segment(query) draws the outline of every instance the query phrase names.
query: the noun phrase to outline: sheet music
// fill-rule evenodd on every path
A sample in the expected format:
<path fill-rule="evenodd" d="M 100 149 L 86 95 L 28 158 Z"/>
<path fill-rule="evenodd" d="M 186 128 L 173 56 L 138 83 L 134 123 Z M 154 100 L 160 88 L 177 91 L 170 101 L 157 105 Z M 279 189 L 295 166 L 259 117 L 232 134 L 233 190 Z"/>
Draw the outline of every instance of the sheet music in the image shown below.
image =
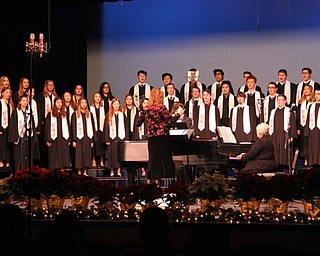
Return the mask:
<path fill-rule="evenodd" d="M 232 143 L 237 144 L 237 141 L 230 127 L 222 126 L 217 126 L 217 130 L 219 134 L 219 135 L 222 139 L 223 143 Z"/>

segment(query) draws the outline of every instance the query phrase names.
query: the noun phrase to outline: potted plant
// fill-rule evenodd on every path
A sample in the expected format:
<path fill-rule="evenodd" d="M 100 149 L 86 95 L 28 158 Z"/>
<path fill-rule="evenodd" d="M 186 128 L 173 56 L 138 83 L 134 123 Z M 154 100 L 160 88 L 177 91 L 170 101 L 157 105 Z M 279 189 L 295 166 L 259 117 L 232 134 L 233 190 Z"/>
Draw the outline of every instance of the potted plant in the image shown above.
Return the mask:
<path fill-rule="evenodd" d="M 227 179 L 224 175 L 220 174 L 211 174 L 204 172 L 201 176 L 191 183 L 188 188 L 189 194 L 189 199 L 200 199 L 201 205 L 203 209 L 209 208 L 207 207 L 219 208 L 222 202 L 225 198 L 227 194 L 229 186 Z"/>
<path fill-rule="evenodd" d="M 134 208 L 138 203 L 143 208 L 150 206 L 155 204 L 155 200 L 163 197 L 163 192 L 161 188 L 156 185 L 158 184 L 140 184 L 138 185 L 133 185 L 125 187 L 119 189 L 119 192 L 118 196 L 121 209 L 129 209 Z"/>
<path fill-rule="evenodd" d="M 68 183 L 67 187 L 69 195 L 71 196 L 71 200 L 72 208 L 80 208 L 87 209 L 90 199 L 96 197 L 99 192 L 101 184 L 101 181 L 94 177 L 81 175 L 71 175 L 68 179 Z"/>
<path fill-rule="evenodd" d="M 267 181 L 267 177 L 253 173 L 239 173 L 236 177 L 236 179 L 230 184 L 234 190 L 234 196 L 238 201 L 240 203 L 241 211 L 244 213 L 255 211 L 259 211 L 261 201 L 264 197 L 265 190 L 265 186 Z"/>
<path fill-rule="evenodd" d="M 265 198 L 268 202 L 269 207 L 271 212 L 278 213 L 287 213 L 288 207 L 288 203 L 293 200 L 294 196 L 294 180 L 295 176 L 291 174 L 279 174 L 270 178 L 266 184 L 265 193 Z"/>
<path fill-rule="evenodd" d="M 23 197 L 27 206 L 29 203 L 29 199 L 31 199 L 31 209 L 35 210 L 39 208 L 43 208 L 43 204 L 44 200 L 43 195 L 45 189 L 46 189 L 43 185 L 42 180 L 43 182 L 43 176 L 47 174 L 50 171 L 36 166 L 32 166 L 31 171 L 27 168 L 20 170 L 18 170 L 8 179 L 8 183 L 13 187 L 14 193 L 17 196 Z"/>
<path fill-rule="evenodd" d="M 7 204 L 10 204 L 12 201 L 14 194 L 14 190 L 10 183 L 8 181 L 10 177 L 6 178 L 0 179 L 0 202 Z"/>
<path fill-rule="evenodd" d="M 301 199 L 303 203 L 306 214 L 310 214 L 313 217 L 317 216 L 320 211 L 320 169 L 313 169 L 311 170 L 303 170 L 299 172 L 296 176 L 294 180 L 296 194 L 295 195 L 296 199 Z"/>
<path fill-rule="evenodd" d="M 65 197 L 69 196 L 68 187 L 70 174 L 66 172 L 60 171 L 48 171 L 41 177 L 41 181 L 44 188 L 42 193 L 47 203 L 47 207 L 52 209 L 62 209 L 64 205 Z"/>

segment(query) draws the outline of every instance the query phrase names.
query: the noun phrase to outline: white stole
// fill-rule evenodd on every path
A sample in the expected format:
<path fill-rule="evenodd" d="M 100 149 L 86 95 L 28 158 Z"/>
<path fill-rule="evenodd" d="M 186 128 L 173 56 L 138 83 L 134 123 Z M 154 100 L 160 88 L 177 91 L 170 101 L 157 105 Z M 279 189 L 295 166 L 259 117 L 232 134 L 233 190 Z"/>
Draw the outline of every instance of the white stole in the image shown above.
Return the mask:
<path fill-rule="evenodd" d="M 216 117 L 215 106 L 212 102 L 209 107 L 209 129 L 211 132 L 215 132 L 216 130 Z M 198 130 L 203 131 L 205 127 L 205 103 L 201 103 L 199 109 Z"/>
<path fill-rule="evenodd" d="M 309 107 L 312 103 L 313 102 L 307 101 L 305 99 L 305 101 L 301 103 L 300 108 L 300 120 L 299 120 L 302 127 L 305 127 L 306 124 L 308 111 Z"/>
<path fill-rule="evenodd" d="M 10 117 L 12 112 L 12 108 L 10 104 L 9 105 L 10 113 L 8 113 L 7 105 L 5 101 L 3 100 L 5 99 L 1 99 L 1 103 L 2 111 L 1 116 L 2 114 L 1 125 L 5 130 L 8 126 L 9 119 Z"/>
<path fill-rule="evenodd" d="M 35 126 L 36 127 L 38 127 L 38 113 L 37 104 L 35 100 L 33 98 L 32 100 L 32 112 L 34 120 Z M 30 113 L 30 103 L 29 105 L 28 103 L 29 107 L 26 112 L 29 113 Z"/>
<path fill-rule="evenodd" d="M 243 124 L 244 132 L 247 134 L 249 134 L 251 130 L 250 120 L 249 107 L 248 105 L 244 105 L 243 118 Z M 237 106 L 233 108 L 232 119 L 232 131 L 234 132 L 236 131 L 237 119 L 237 113 L 239 106 Z"/>
<path fill-rule="evenodd" d="M 320 129 L 320 111 L 318 111 L 318 115 L 319 116 L 315 117 L 315 108 L 317 103 L 315 102 L 311 105 L 310 109 L 310 113 L 309 128 L 311 130 L 313 130 L 317 124 L 318 129 Z M 317 121 L 315 120 L 317 117 Z"/>
<path fill-rule="evenodd" d="M 18 134 L 21 138 L 22 137 L 25 135 L 26 131 L 26 129 L 25 125 L 26 123 L 29 130 L 30 126 L 30 115 L 27 114 L 27 120 L 25 120 L 25 118 L 24 114 L 22 110 L 17 109 L 18 125 Z M 33 129 L 31 129 L 31 136 L 33 136 Z M 27 132 L 27 135 L 29 135 L 29 132 Z"/>
<path fill-rule="evenodd" d="M 134 85 L 134 90 L 133 94 L 134 102 L 136 106 L 137 107 L 138 107 L 140 103 L 139 88 L 139 87 L 141 83 L 136 83 L 138 84 Z M 145 87 L 145 92 L 144 96 L 145 98 L 149 98 L 150 92 L 150 85 L 146 83 L 145 84 L 144 89 Z"/>
<path fill-rule="evenodd" d="M 248 91 L 245 93 L 246 95 L 245 103 L 247 104 L 247 100 L 250 93 L 254 93 L 255 101 L 255 113 L 258 118 L 260 113 L 259 103 L 258 105 L 258 100 L 259 98 L 260 100 L 261 96 L 259 91 L 255 91 L 251 92 Z"/>
<path fill-rule="evenodd" d="M 124 118 L 124 113 L 120 112 L 118 114 L 118 126 L 119 130 L 118 132 L 118 136 L 122 141 L 125 137 Z M 113 114 L 112 119 L 111 125 L 110 123 L 109 125 L 110 135 L 109 135 L 112 140 L 117 136 L 117 125 L 115 119 L 115 114 Z"/>
<path fill-rule="evenodd" d="M 243 85 L 239 88 L 239 92 L 245 92 L 245 86 L 247 85 Z"/>
<path fill-rule="evenodd" d="M 169 110 L 169 98 L 172 97 L 172 96 L 169 96 L 169 95 L 165 97 L 164 98 L 164 103 L 165 107 Z M 174 95 L 173 98 L 174 103 L 175 102 L 179 102 L 179 98 L 175 96 Z"/>
<path fill-rule="evenodd" d="M 290 108 L 288 107 L 284 107 L 284 128 L 283 126 L 284 131 L 288 131 L 290 114 Z M 272 135 L 274 131 L 274 118 L 276 110 L 280 108 L 279 107 L 277 108 L 276 108 L 271 111 L 269 124 L 270 128 L 269 130 L 269 134 Z"/>
<path fill-rule="evenodd" d="M 302 89 L 304 82 L 302 81 L 298 84 L 296 94 L 296 104 L 297 106 L 300 99 L 301 99 Z M 311 85 L 314 89 L 314 83 L 316 83 L 312 80 L 310 80 L 309 85 Z"/>
<path fill-rule="evenodd" d="M 84 136 L 84 132 L 83 125 L 82 115 L 81 113 L 79 119 L 76 115 L 77 131 L 77 137 L 80 141 Z M 93 136 L 93 127 L 91 119 L 91 115 L 90 114 L 88 118 L 86 118 L 87 136 L 87 138 L 88 136 L 91 140 Z"/>
<path fill-rule="evenodd" d="M 216 93 L 218 82 L 214 82 L 211 87 L 211 92 L 212 100 L 214 101 L 215 100 L 217 95 L 216 94 Z"/>
<path fill-rule="evenodd" d="M 223 103 L 224 95 L 220 95 L 218 99 L 218 103 L 216 104 L 219 106 L 217 106 L 219 110 L 220 118 L 222 118 L 223 112 Z M 228 114 L 229 119 L 230 117 L 231 109 L 234 108 L 234 104 L 235 102 L 234 98 L 235 98 L 233 94 L 230 93 L 229 96 L 229 100 L 228 107 L 229 105 Z"/>
<path fill-rule="evenodd" d="M 185 84 L 184 89 L 184 103 L 188 102 L 189 101 L 189 97 L 190 87 L 191 87 L 189 83 L 189 81 Z M 200 90 L 200 96 L 202 99 L 202 86 L 201 82 L 197 81 L 195 82 L 197 82 L 197 86 Z"/>
<path fill-rule="evenodd" d="M 264 111 L 264 122 L 267 123 L 269 118 L 268 114 L 269 112 L 269 101 L 271 97 L 269 94 L 265 99 L 263 107 Z M 278 93 L 277 95 L 276 93 L 275 98 L 275 108 L 277 108 L 278 107 L 277 102 Z"/>
<path fill-rule="evenodd" d="M 99 116 L 100 120 L 99 121 L 99 125 L 98 122 L 96 114 L 95 106 L 90 106 L 90 112 L 92 113 L 94 121 L 95 126 L 95 130 L 97 131 L 100 130 L 102 132 L 104 128 L 105 116 L 105 112 L 103 107 L 99 107 Z"/>
<path fill-rule="evenodd" d="M 53 95 L 54 97 L 53 93 L 52 95 L 44 97 L 45 103 L 45 117 L 46 117 L 48 113 L 52 110 L 51 107 L 51 105 L 52 107 L 54 103 L 54 99 Z"/>
<path fill-rule="evenodd" d="M 58 130 L 57 123 L 57 119 L 55 116 L 54 118 L 51 111 L 51 128 L 50 132 L 51 136 L 51 139 L 54 140 L 56 139 L 58 134 L 57 135 Z M 62 134 L 64 139 L 68 140 L 69 138 L 69 131 L 68 127 L 67 118 L 65 117 L 61 117 L 62 121 Z"/>
<path fill-rule="evenodd" d="M 287 102 L 290 106 L 291 101 L 290 103 L 291 99 L 291 86 L 290 81 L 286 80 L 284 86 L 284 94 L 287 98 Z M 278 80 L 278 84 L 280 83 Z"/>

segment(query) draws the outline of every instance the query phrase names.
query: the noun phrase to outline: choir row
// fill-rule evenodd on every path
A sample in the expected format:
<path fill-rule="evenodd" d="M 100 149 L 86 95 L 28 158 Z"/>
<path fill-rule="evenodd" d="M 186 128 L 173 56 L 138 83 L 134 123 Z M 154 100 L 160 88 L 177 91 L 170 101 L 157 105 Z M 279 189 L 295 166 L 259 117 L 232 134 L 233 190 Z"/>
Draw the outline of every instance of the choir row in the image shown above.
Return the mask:
<path fill-rule="evenodd" d="M 278 74 L 279 78 L 279 83 L 270 82 L 266 98 L 256 84 L 257 80 L 250 72 L 244 72 L 245 85 L 239 88 L 237 96 L 233 95 L 233 89 L 230 81 L 225 81 L 223 70 L 219 69 L 214 70 L 215 83 L 208 87 L 198 81 L 198 70 L 190 69 L 188 73 L 188 82 L 182 86 L 180 91 L 173 86 L 171 74 L 166 73 L 162 76 L 164 84 L 161 88 L 165 93 L 164 104 L 170 111 L 175 102 L 182 102 L 185 109 L 185 113 L 191 120 L 194 130 L 194 136 L 205 138 L 215 138 L 217 125 L 230 126 L 239 142 L 255 140 L 255 126 L 261 122 L 269 123 L 272 131 L 278 131 L 278 125 L 283 128 L 274 134 L 281 135 L 281 141 L 279 145 L 278 164 L 288 164 L 290 154 L 280 153 L 285 147 L 288 134 L 300 138 L 301 155 L 312 164 L 320 164 L 319 150 L 310 149 L 309 137 L 313 137 L 313 132 L 319 130 L 317 115 L 318 110 L 313 103 L 317 101 L 317 92 L 319 84 L 311 80 L 312 70 L 305 67 L 302 71 L 303 81 L 297 85 L 287 81 L 287 70 L 279 70 Z M 92 105 L 89 107 L 86 99 L 82 103 L 77 100 L 84 98 L 82 85 L 76 85 L 73 94 L 65 92 L 59 101 L 52 79 L 45 82 L 44 89 L 37 98 L 33 98 L 31 106 L 34 125 L 34 159 L 49 159 L 49 167 L 54 169 L 69 166 L 72 158 L 61 160 L 63 164 L 53 163 L 52 159 L 57 162 L 61 156 L 70 156 L 70 154 L 61 153 L 61 149 L 68 147 L 54 146 L 56 138 L 62 137 L 75 148 L 75 168 L 85 169 L 93 164 L 95 156 L 100 157 L 100 164 L 103 165 L 105 152 L 104 143 L 108 144 L 108 166 L 112 171 L 119 168 L 113 144 L 117 139 L 121 140 L 125 139 L 134 140 L 144 138 L 145 127 L 136 128 L 135 119 L 142 107 L 141 103 L 149 94 L 153 87 L 146 83 L 147 75 L 145 71 L 141 70 L 137 73 L 138 83 L 131 87 L 125 98 L 123 110 L 120 106 L 120 101 L 112 95 L 110 85 L 106 82 L 101 84 L 99 92 L 93 95 Z M 19 89 L 11 97 L 10 85 L 2 84 L 1 96 L 1 131 L 2 129 L 0 156 L 0 166 L 9 165 L 11 158 L 9 151 L 5 148 L 6 142 L 13 142 L 15 169 L 22 168 L 27 165 L 26 158 L 27 149 L 24 144 L 24 138 L 27 134 L 22 127 L 30 123 L 27 109 L 22 109 L 22 96 L 28 95 L 29 79 L 21 78 Z M 50 154 L 60 152 L 55 157 L 43 155 L 47 150 L 42 150 L 38 154 L 36 148 L 45 142 Z M 299 108 L 287 108 L 290 102 L 296 102 Z M 317 152 L 312 158 L 308 152 Z M 69 133 L 62 127 L 68 127 Z M 283 110 L 279 118 L 279 110 Z M 88 138 L 87 142 L 82 140 Z"/>

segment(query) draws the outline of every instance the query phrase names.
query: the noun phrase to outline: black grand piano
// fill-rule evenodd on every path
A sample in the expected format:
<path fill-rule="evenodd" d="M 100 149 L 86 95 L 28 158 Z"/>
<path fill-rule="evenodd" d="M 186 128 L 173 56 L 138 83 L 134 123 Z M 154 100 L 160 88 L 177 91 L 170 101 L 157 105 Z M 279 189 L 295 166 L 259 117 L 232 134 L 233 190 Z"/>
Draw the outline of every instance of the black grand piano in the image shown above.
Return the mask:
<path fill-rule="evenodd" d="M 201 167 L 209 171 L 217 170 L 225 174 L 229 168 L 241 168 L 245 162 L 237 160 L 235 156 L 241 153 L 245 153 L 249 151 L 253 143 L 247 143 L 243 144 L 237 143 L 222 143 L 219 137 L 217 140 L 205 139 L 201 139 L 192 137 L 193 129 L 174 129 L 170 131 L 170 139 L 174 162 L 176 166 L 180 166 L 179 169 L 183 168 L 187 176 L 194 176 L 193 169 Z M 143 167 L 147 167 L 149 158 L 147 140 L 143 140 L 139 141 L 128 141 L 118 142 L 118 160 L 122 167 L 133 170 Z M 132 171 L 128 171 L 128 177 L 129 184 L 133 182 L 134 177 L 129 177 L 129 176 Z"/>

